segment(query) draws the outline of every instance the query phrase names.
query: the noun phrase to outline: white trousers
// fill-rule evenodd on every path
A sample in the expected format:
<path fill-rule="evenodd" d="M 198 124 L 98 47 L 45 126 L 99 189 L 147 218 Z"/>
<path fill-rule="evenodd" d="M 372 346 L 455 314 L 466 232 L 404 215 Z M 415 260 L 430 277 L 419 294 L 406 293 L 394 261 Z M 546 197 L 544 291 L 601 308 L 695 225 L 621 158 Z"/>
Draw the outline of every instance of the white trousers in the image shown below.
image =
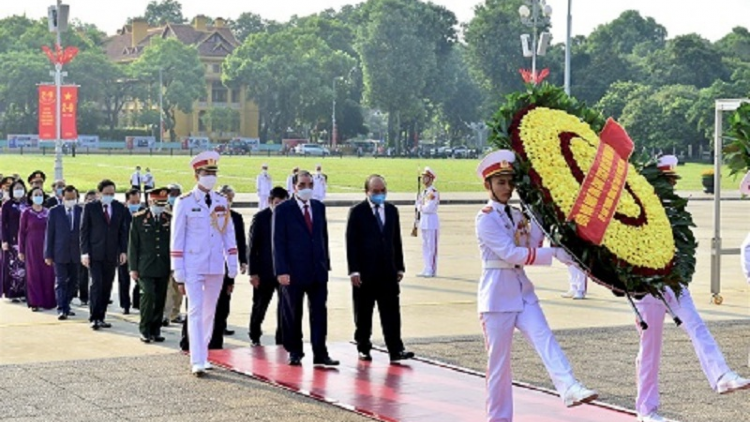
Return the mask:
<path fill-rule="evenodd" d="M 269 196 L 263 196 L 259 195 L 258 198 L 258 211 L 261 211 L 269 207 Z"/>
<path fill-rule="evenodd" d="M 661 301 L 650 295 L 641 300 L 636 302 L 636 307 L 649 327 L 645 330 L 640 330 L 640 348 L 636 360 L 637 382 L 636 411 L 640 414 L 646 415 L 657 410 L 660 404 L 659 391 L 659 372 L 664 322 L 667 309 Z M 721 376 L 730 370 L 719 347 L 707 328 L 697 311 L 689 291 L 683 290 L 678 302 L 671 288 L 666 290 L 665 297 L 673 311 L 682 321 L 681 327 L 690 338 L 702 369 L 712 389 L 716 390 L 717 383 Z"/>
<path fill-rule="evenodd" d="M 188 276 L 185 285 L 188 302 L 188 330 L 191 365 L 206 365 L 208 353 L 208 345 L 211 339 L 217 301 L 223 285 L 223 274 L 215 275 L 198 275 Z"/>
<path fill-rule="evenodd" d="M 525 304 L 523 312 L 487 312 L 480 315 L 488 357 L 486 378 L 487 390 L 486 410 L 488 422 L 513 422 L 513 412 L 511 360 L 512 341 L 514 328 L 518 328 L 540 356 L 557 391 L 562 397 L 569 387 L 577 382 L 573 375 L 570 365 L 549 327 L 542 310 L 538 303 Z"/>
<path fill-rule="evenodd" d="M 587 278 L 586 274 L 574 265 L 568 265 L 569 276 L 570 290 L 575 292 L 586 293 L 587 289 Z"/>
<path fill-rule="evenodd" d="M 422 274 L 432 276 L 436 275 L 436 270 L 438 247 L 438 238 L 439 230 L 429 230 L 421 229 L 422 239 L 422 243 L 424 267 Z"/>

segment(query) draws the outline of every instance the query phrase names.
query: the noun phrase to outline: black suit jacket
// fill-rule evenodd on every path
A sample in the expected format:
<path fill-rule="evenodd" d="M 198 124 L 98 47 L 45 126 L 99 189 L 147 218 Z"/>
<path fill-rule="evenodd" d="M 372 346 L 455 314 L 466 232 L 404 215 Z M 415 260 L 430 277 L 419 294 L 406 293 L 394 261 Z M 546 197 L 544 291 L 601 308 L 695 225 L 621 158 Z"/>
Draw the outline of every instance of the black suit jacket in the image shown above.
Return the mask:
<path fill-rule="evenodd" d="M 397 273 L 405 271 L 401 234 L 399 214 L 395 206 L 389 203 L 384 203 L 385 221 L 382 233 L 369 201 L 365 200 L 350 209 L 346 232 L 346 243 L 349 274 L 359 273 L 363 288 L 398 288 Z"/>
<path fill-rule="evenodd" d="M 247 245 L 246 241 L 244 220 L 241 214 L 233 210 L 230 210 L 230 215 L 232 219 L 235 231 L 236 242 L 238 250 L 238 258 L 240 264 L 248 264 L 247 253 Z M 234 279 L 225 275 L 224 279 L 224 286 L 234 284 Z M 225 274 L 229 273 L 225 264 Z"/>
<path fill-rule="evenodd" d="M 54 206 L 50 211 L 46 229 L 44 255 L 45 259 L 51 259 L 55 263 L 64 264 L 81 262 L 80 244 L 80 226 L 81 222 L 82 208 L 77 205 L 73 207 L 73 215 L 74 223 L 72 231 L 66 208 L 62 205 Z"/>
<path fill-rule="evenodd" d="M 249 233 L 249 241 L 247 249 L 248 253 L 249 269 L 249 274 L 259 276 L 261 283 L 273 283 L 277 281 L 274 272 L 272 246 L 272 221 L 273 213 L 270 207 L 254 214 Z"/>
<path fill-rule="evenodd" d="M 127 253 L 127 244 L 129 228 L 127 224 L 129 220 L 129 211 L 120 202 L 114 201 L 110 204 L 112 211 L 112 215 L 108 225 L 101 201 L 97 200 L 85 205 L 82 217 L 80 236 L 80 246 L 82 255 L 88 254 L 91 261 L 99 261 L 117 264 L 119 259 L 119 255 Z"/>
<path fill-rule="evenodd" d="M 316 200 L 309 200 L 312 211 L 313 228 L 311 233 L 307 227 L 303 214 L 295 197 L 278 205 L 273 212 L 272 225 L 274 267 L 275 275 L 290 275 L 291 286 L 302 286 L 317 283 L 327 283 L 330 265 L 326 211 L 324 204 Z"/>
<path fill-rule="evenodd" d="M 63 201 L 55 196 L 54 195 L 49 197 L 44 201 L 43 207 L 50 209 L 58 205 L 63 205 Z"/>

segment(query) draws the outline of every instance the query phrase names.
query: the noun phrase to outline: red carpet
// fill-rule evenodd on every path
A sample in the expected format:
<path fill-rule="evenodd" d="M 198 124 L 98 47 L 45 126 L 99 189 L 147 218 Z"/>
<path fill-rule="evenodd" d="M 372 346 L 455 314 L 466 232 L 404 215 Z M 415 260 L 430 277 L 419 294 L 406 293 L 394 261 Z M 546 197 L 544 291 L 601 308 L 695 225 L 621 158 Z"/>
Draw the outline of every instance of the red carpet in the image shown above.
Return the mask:
<path fill-rule="evenodd" d="M 302 367 L 287 366 L 287 353 L 279 346 L 218 350 L 210 351 L 210 361 L 214 364 L 329 403 L 350 410 L 388 422 L 484 422 L 485 381 L 482 377 L 431 363 L 411 360 L 399 365 L 390 365 L 387 354 L 373 351 L 373 362 L 358 362 L 355 346 L 347 343 L 328 344 L 331 357 L 341 360 L 341 366 L 334 369 L 313 368 L 311 355 L 304 358 Z M 634 422 L 634 415 L 595 405 L 585 405 L 570 409 L 565 408 L 559 397 L 517 385 L 514 389 L 515 413 L 514 422 L 563 422 L 567 421 L 586 422 Z"/>

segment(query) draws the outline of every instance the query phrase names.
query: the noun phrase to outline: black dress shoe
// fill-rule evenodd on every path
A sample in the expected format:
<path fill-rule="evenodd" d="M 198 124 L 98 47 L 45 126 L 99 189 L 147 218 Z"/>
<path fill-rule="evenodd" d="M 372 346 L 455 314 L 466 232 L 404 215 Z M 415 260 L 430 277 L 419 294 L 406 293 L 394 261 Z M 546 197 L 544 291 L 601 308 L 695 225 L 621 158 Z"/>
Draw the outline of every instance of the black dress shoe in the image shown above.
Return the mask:
<path fill-rule="evenodd" d="M 314 359 L 314 363 L 313 361 L 314 366 L 337 366 L 341 363 L 339 361 L 331 359 L 330 357 L 326 357 L 322 359 Z"/>
<path fill-rule="evenodd" d="M 155 335 L 151 337 L 154 342 L 156 342 L 160 343 L 165 341 L 165 337 L 164 337 L 160 335 Z"/>
<path fill-rule="evenodd" d="M 38 307 L 31 307 L 31 311 L 33 312 L 37 312 L 41 309 Z"/>
<path fill-rule="evenodd" d="M 176 324 L 180 324 L 184 322 L 184 318 L 181 316 L 179 316 L 171 320 L 171 322 Z"/>
<path fill-rule="evenodd" d="M 170 324 L 169 319 L 165 319 L 163 320 L 161 325 L 164 327 L 168 327 Z"/>
<path fill-rule="evenodd" d="M 67 314 L 68 317 L 77 315 L 73 312 L 72 311 L 68 311 Z"/>
<path fill-rule="evenodd" d="M 21 300 L 17 298 L 13 298 L 12 300 L 11 298 L 11 303 L 21 303 Z"/>
<path fill-rule="evenodd" d="M 130 309 L 128 308 L 124 308 L 122 313 L 124 314 L 122 315 L 129 315 L 130 313 Z"/>
<path fill-rule="evenodd" d="M 65 320 L 67 319 L 67 315 L 65 313 L 61 313 L 59 314 L 57 319 L 63 321 L 61 320 Z"/>
<path fill-rule="evenodd" d="M 149 343 L 151 342 L 151 338 L 142 334 L 141 334 L 139 338 L 141 342 L 145 343 Z"/>
<path fill-rule="evenodd" d="M 260 341 L 258 340 L 251 340 L 251 347 L 260 347 L 261 345 Z"/>
<path fill-rule="evenodd" d="M 366 362 L 372 361 L 372 357 L 370 353 L 371 352 L 359 352 L 358 355 L 358 359 L 361 361 L 368 361 Z"/>
<path fill-rule="evenodd" d="M 412 352 L 402 351 L 398 353 L 390 355 L 390 359 L 391 363 L 393 363 L 414 358 L 415 354 Z"/>
<path fill-rule="evenodd" d="M 235 334 L 235 331 L 233 330 L 228 329 L 224 329 L 224 333 L 223 334 L 227 336 L 230 336 Z"/>
<path fill-rule="evenodd" d="M 99 324 L 100 328 L 111 328 L 111 324 L 104 321 L 99 321 Z"/>
<path fill-rule="evenodd" d="M 288 364 L 291 366 L 301 366 L 301 361 L 302 357 L 298 356 L 290 356 L 288 360 Z"/>
<path fill-rule="evenodd" d="M 100 326 L 99 321 L 93 321 L 90 323 L 90 327 L 95 331 L 100 329 Z"/>

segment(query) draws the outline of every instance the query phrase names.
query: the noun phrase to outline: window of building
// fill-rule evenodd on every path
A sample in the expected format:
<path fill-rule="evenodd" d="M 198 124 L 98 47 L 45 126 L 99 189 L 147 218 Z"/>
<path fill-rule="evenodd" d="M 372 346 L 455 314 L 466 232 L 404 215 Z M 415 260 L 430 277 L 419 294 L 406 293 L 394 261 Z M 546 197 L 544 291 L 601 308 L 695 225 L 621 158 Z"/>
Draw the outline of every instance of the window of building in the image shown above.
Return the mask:
<path fill-rule="evenodd" d="M 241 100 L 240 99 L 241 90 L 239 89 L 232 89 L 231 92 L 231 102 L 234 103 L 240 103 Z"/>
<path fill-rule="evenodd" d="M 212 69 L 213 73 L 221 74 L 221 65 L 219 64 L 212 64 Z"/>
<path fill-rule="evenodd" d="M 228 91 L 226 87 L 224 87 L 220 81 L 214 81 L 212 84 L 212 103 L 226 103 L 228 99 Z"/>

